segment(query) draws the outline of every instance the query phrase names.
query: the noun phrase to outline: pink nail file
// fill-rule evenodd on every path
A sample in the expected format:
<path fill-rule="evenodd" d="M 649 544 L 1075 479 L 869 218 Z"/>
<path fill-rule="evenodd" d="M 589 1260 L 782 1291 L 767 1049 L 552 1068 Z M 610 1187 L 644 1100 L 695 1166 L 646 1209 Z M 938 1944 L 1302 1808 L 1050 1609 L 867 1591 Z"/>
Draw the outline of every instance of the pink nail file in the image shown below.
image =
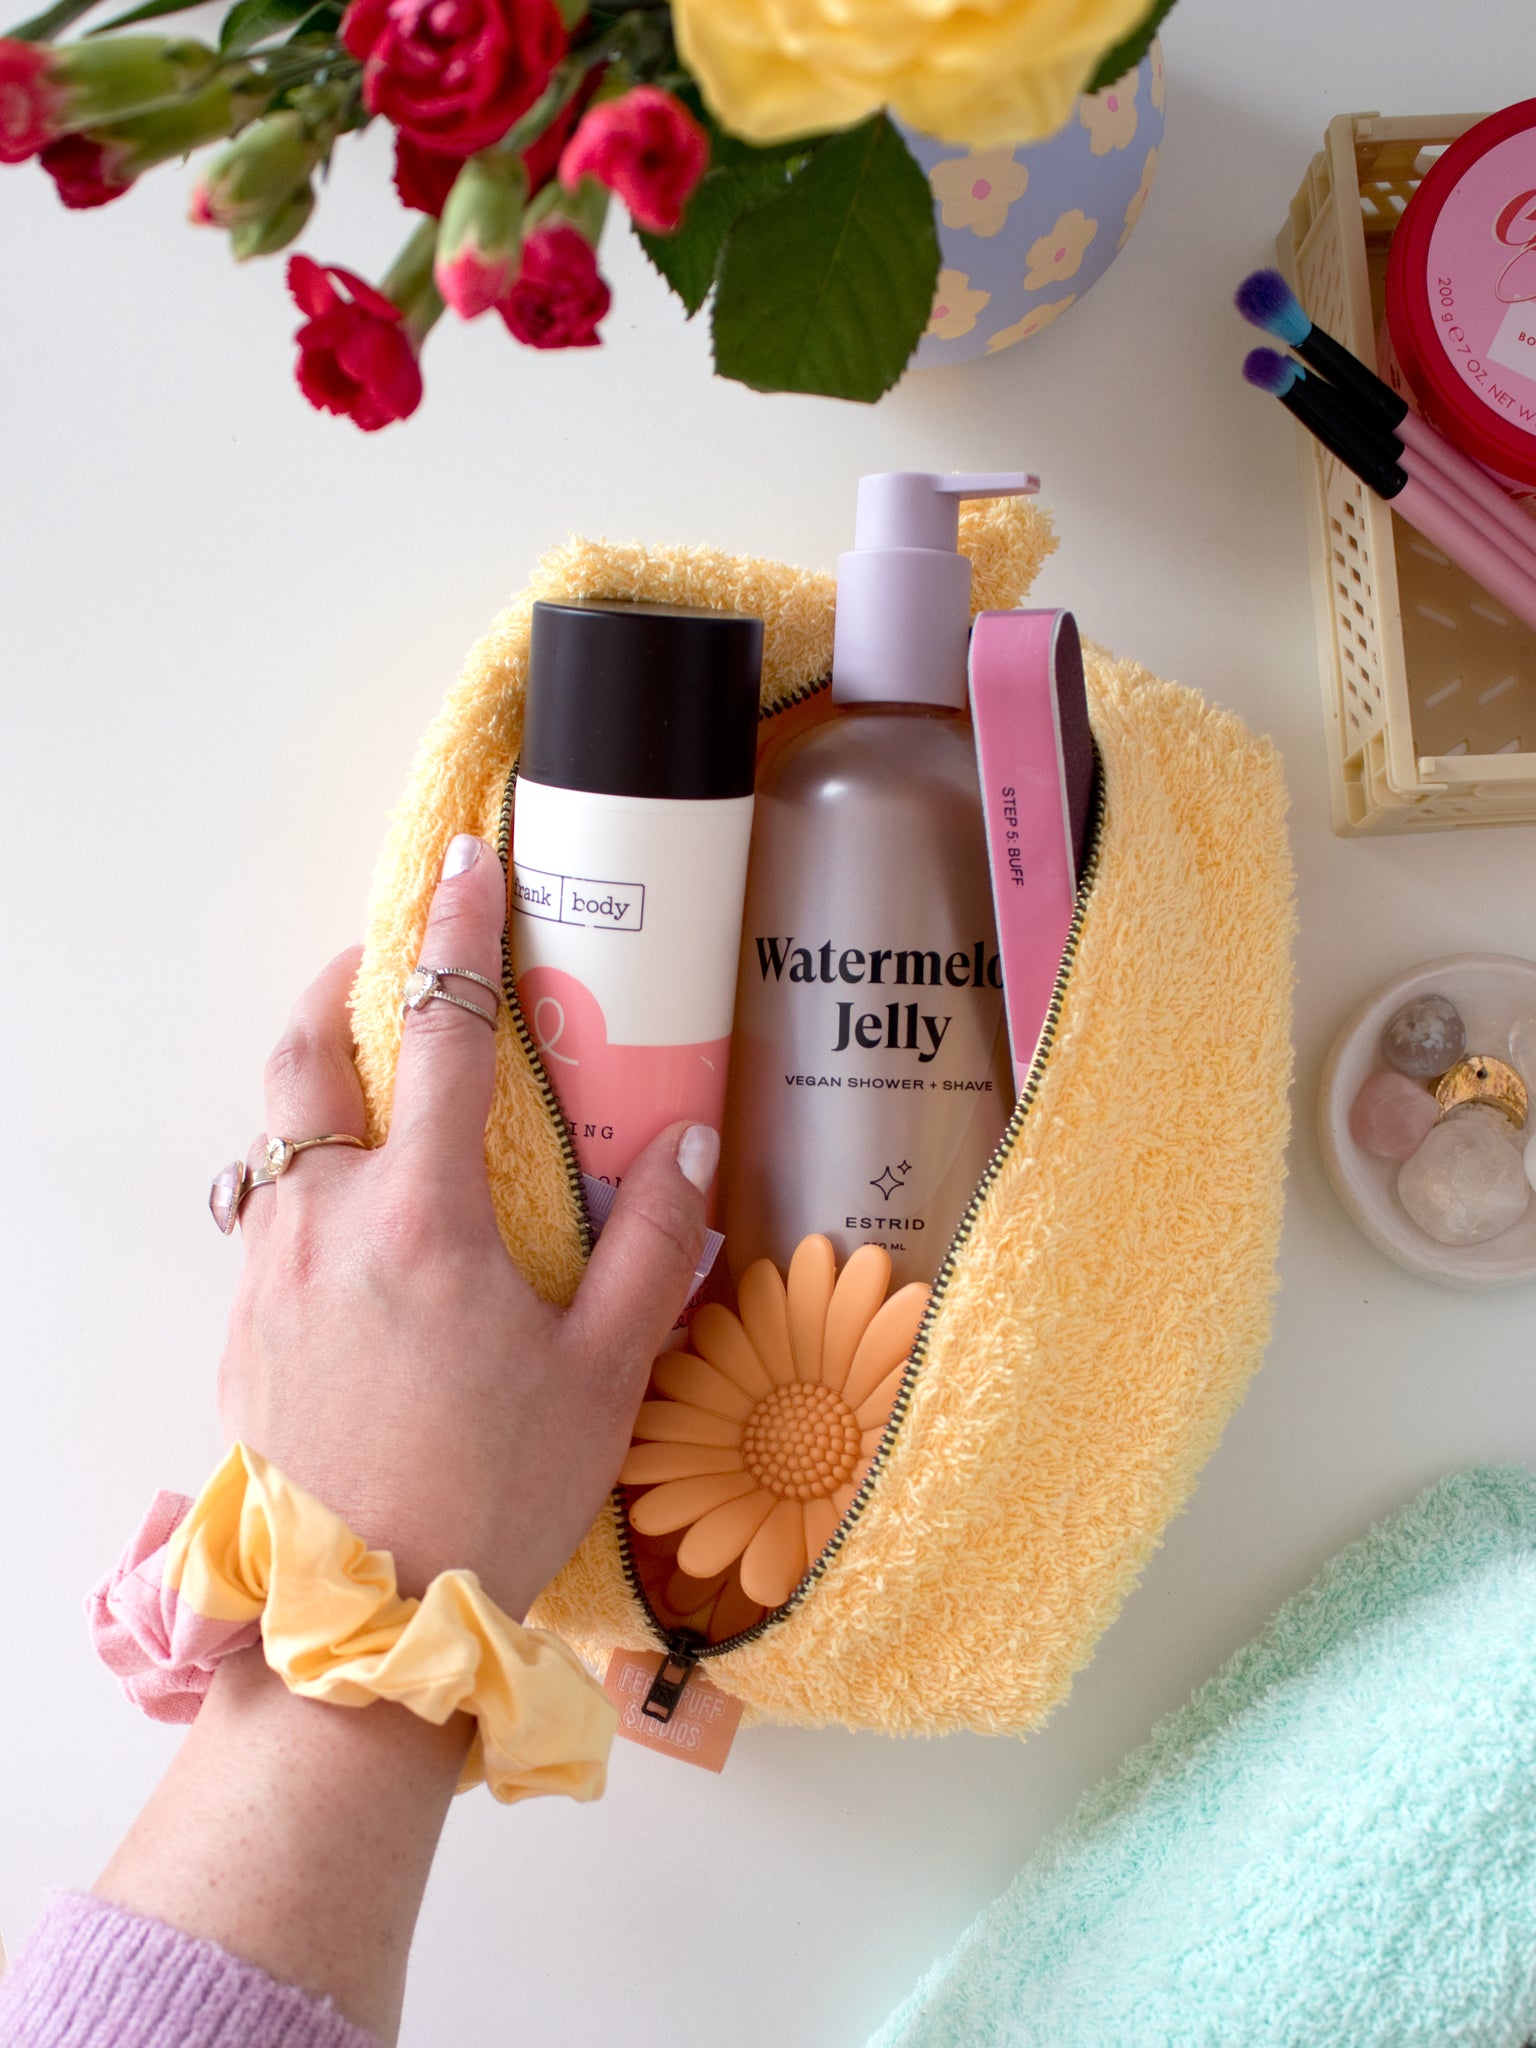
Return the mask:
<path fill-rule="evenodd" d="M 1022 1090 L 1044 1025 L 1069 934 L 1081 861 L 1085 856 L 1096 760 L 1088 719 L 1080 642 L 1074 616 L 1063 610 L 980 613 L 972 631 L 969 662 L 970 690 L 1015 1083 Z"/>

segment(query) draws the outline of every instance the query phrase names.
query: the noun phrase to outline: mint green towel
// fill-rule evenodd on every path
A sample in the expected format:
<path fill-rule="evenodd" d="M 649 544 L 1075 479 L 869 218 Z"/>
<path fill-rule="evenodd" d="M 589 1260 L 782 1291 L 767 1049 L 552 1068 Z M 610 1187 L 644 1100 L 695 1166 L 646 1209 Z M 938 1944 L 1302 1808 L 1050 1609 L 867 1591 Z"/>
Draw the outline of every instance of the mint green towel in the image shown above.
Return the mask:
<path fill-rule="evenodd" d="M 869 2048 L 1309 2048 L 1518 2048 L 1536 2026 L 1536 1476 L 1519 1469 L 1483 1469 L 1448 1477 L 1342 1554 L 1079 1809 L 883 2027 Z"/>

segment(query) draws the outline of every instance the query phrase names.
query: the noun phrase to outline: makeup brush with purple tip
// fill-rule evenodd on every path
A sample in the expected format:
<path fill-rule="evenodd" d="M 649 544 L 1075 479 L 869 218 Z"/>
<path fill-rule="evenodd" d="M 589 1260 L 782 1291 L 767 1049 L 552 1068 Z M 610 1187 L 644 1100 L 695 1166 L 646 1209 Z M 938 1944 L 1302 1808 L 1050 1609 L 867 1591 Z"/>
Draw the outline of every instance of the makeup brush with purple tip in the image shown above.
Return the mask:
<path fill-rule="evenodd" d="M 1272 395 L 1417 531 L 1454 561 L 1527 625 L 1536 631 L 1536 575 L 1528 574 L 1438 493 L 1402 467 L 1390 453 L 1391 438 L 1379 416 L 1349 417 L 1341 424 L 1336 406 L 1326 396 L 1320 400 L 1321 380 L 1310 379 L 1298 364 L 1272 350 L 1258 349 L 1245 358 L 1244 375 L 1249 382 Z"/>
<path fill-rule="evenodd" d="M 1342 391 L 1352 393 L 1362 405 L 1381 417 L 1406 445 L 1414 448 L 1424 461 L 1453 479 L 1521 549 L 1536 552 L 1536 521 L 1519 509 L 1486 472 L 1414 410 L 1363 362 L 1313 322 L 1280 272 L 1271 268 L 1252 272 L 1238 288 L 1233 300 L 1243 319 L 1282 340 Z"/>
<path fill-rule="evenodd" d="M 1302 386 L 1318 420 L 1328 425 L 1341 440 L 1371 451 L 1379 462 L 1396 465 L 1425 486 L 1477 531 L 1484 544 L 1501 552 L 1519 573 L 1536 579 L 1536 522 L 1528 545 L 1518 545 L 1485 512 L 1480 503 L 1464 493 L 1454 479 L 1437 469 L 1395 433 L 1382 415 L 1362 414 L 1347 395 L 1321 377 L 1310 377 L 1302 366 L 1276 350 L 1254 349 L 1245 360 L 1244 374 L 1248 382 L 1277 396 Z"/>

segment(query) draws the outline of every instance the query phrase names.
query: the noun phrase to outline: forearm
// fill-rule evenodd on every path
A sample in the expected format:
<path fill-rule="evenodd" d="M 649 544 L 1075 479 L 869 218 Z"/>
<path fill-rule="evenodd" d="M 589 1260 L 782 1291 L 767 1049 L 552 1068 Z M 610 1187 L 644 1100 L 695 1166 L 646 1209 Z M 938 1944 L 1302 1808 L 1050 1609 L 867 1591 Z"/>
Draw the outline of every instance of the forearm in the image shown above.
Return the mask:
<path fill-rule="evenodd" d="M 180 1753 L 95 1887 L 96 1896 L 223 1946 L 279 1979 L 332 1999 L 343 2014 L 390 2042 L 397 2033 L 411 1937 L 437 1842 L 470 1737 L 470 1724 L 460 1717 L 441 1730 L 390 1704 L 354 1709 L 323 1705 L 293 1696 L 254 1650 L 224 1662 Z"/>

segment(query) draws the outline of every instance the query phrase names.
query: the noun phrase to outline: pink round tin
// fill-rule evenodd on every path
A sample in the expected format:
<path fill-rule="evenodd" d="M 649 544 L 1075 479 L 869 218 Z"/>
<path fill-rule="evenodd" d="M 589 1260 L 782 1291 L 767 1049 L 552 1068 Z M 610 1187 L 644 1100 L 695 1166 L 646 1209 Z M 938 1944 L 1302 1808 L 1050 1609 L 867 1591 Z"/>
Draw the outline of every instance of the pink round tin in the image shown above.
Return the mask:
<path fill-rule="evenodd" d="M 1479 123 L 1451 144 L 1413 193 L 1391 242 L 1386 273 L 1385 323 L 1411 397 L 1443 432 L 1519 494 L 1536 491 L 1536 98 L 1516 104 Z"/>

